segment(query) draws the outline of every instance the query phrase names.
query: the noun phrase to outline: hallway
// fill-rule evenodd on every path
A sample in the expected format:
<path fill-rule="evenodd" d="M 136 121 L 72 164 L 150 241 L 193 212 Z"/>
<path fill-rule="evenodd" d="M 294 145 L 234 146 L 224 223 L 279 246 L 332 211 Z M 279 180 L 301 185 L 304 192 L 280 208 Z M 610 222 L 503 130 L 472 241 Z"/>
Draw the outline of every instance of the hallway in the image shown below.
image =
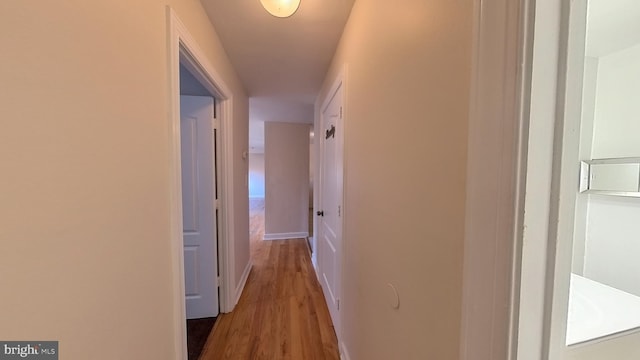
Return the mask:
<path fill-rule="evenodd" d="M 251 207 L 251 257 L 253 268 L 238 304 L 232 313 L 220 315 L 203 351 L 201 359 L 205 360 L 222 359 L 339 359 L 337 341 L 322 292 L 313 268 L 306 243 L 301 239 L 272 241 L 261 241 L 264 230 L 264 204 Z"/>
<path fill-rule="evenodd" d="M 0 1 L 0 35 L 6 50 L 0 58 L 0 79 L 4 90 L 0 106 L 4 137 L 0 144 L 4 178 L 0 187 L 0 239 L 4 240 L 0 260 L 2 298 L 0 340 L 58 341 L 65 360 L 111 359 L 184 360 L 186 351 L 186 294 L 196 288 L 185 280 L 184 220 L 187 209 L 182 203 L 183 136 L 198 129 L 181 130 L 180 65 L 200 76 L 206 91 L 220 98 L 214 105 L 216 161 L 206 163 L 217 168 L 219 271 L 205 274 L 219 281 L 221 311 L 237 310 L 221 318 L 203 353 L 205 359 L 337 358 L 337 345 L 345 360 L 432 359 L 505 360 L 510 343 L 512 284 L 514 225 L 523 218 L 513 210 L 523 188 L 516 180 L 526 175 L 519 156 L 527 153 L 520 120 L 527 95 L 519 92 L 531 74 L 521 61 L 531 48 L 517 45 L 533 22 L 522 23 L 522 12 L 532 7 L 520 0 L 489 2 L 472 1 L 418 0 L 404 3 L 358 0 L 304 0 L 292 18 L 275 18 L 257 1 L 197 0 L 99 0 L 87 1 Z M 315 194 L 316 211 L 340 212 L 342 243 L 330 251 L 341 252 L 341 262 L 319 261 L 333 286 L 336 337 L 303 240 L 259 242 L 250 239 L 248 188 L 250 122 L 260 118 L 266 123 L 314 123 L 313 184 L 321 186 L 322 140 L 341 140 L 342 204 L 325 209 L 319 192 Z M 344 131 L 321 120 L 339 83 L 343 100 L 341 113 Z M 283 239 L 306 237 L 302 220 L 299 229 L 273 229 Z M 316 224 L 314 238 L 318 256 L 328 254 L 318 231 L 325 231 Z M 291 190 L 304 197 L 308 189 L 306 182 Z M 554 89 L 539 91 L 555 104 Z M 553 160 L 539 167 L 550 174 Z M 306 217 L 308 209 L 301 206 L 295 213 Z M 549 122 L 558 112 L 549 104 Z M 559 17 L 547 18 L 558 28 Z M 85 324 L 101 324 L 88 332 Z"/>

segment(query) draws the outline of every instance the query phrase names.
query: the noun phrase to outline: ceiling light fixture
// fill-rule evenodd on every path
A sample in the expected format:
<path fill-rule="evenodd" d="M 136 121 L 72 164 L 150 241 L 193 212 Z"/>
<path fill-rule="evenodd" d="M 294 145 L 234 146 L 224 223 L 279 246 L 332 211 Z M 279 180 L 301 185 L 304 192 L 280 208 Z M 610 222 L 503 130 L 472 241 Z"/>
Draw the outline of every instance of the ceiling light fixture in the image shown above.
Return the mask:
<path fill-rule="evenodd" d="M 276 17 L 285 18 L 290 16 L 294 14 L 297 10 L 300 4 L 300 0 L 260 0 L 264 8 L 272 15 Z"/>

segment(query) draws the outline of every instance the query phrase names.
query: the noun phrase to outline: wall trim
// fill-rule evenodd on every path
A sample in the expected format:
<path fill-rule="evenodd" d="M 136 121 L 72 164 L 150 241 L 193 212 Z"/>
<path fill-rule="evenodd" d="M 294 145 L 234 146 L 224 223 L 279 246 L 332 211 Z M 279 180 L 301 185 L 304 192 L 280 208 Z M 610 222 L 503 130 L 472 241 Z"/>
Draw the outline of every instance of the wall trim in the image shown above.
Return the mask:
<path fill-rule="evenodd" d="M 252 269 L 252 263 L 253 262 L 249 261 L 243 272 L 243 273 L 239 282 L 235 289 L 234 296 L 234 303 L 236 303 L 237 304 L 243 291 L 247 281 L 249 275 Z"/>
<path fill-rule="evenodd" d="M 339 344 L 340 359 L 343 360 L 351 360 L 345 343 L 341 341 Z"/>
<path fill-rule="evenodd" d="M 204 81 L 204 85 L 220 102 L 220 139 L 216 155 L 222 167 L 217 180 L 221 195 L 221 203 L 218 241 L 220 274 L 222 281 L 220 285 L 220 312 L 230 312 L 235 305 L 235 295 L 232 289 L 232 281 L 235 277 L 234 270 L 234 210 L 232 198 L 234 192 L 233 185 L 233 139 L 232 135 L 233 103 L 232 93 L 215 68 L 209 61 L 182 21 L 171 7 L 167 5 L 167 46 L 169 91 L 167 95 L 169 136 L 169 190 L 171 255 L 172 259 L 171 271 L 172 277 L 174 348 L 174 358 L 179 359 L 187 359 L 186 332 L 186 311 L 184 299 L 185 290 L 182 227 L 182 220 L 180 136 L 180 108 L 179 65 L 182 64 Z"/>
<path fill-rule="evenodd" d="M 520 257 L 522 234 L 528 117 L 530 73 L 533 16 L 531 0 L 503 0 L 489 1 L 475 0 L 474 5 L 473 51 L 468 144 L 466 213 L 463 273 L 462 324 L 460 351 L 462 360 L 504 360 L 516 358 Z"/>
<path fill-rule="evenodd" d="M 292 232 L 288 233 L 265 233 L 263 239 L 263 240 L 267 241 L 272 240 L 281 240 L 296 239 L 301 238 L 305 239 L 309 236 L 309 232 Z"/>

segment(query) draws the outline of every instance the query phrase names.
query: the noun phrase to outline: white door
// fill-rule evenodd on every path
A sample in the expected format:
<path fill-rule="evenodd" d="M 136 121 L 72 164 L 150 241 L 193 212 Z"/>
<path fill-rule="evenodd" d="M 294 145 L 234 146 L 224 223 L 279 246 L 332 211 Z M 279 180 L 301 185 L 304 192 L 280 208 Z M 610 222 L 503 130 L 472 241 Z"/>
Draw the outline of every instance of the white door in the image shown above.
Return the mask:
<path fill-rule="evenodd" d="M 183 223 L 186 311 L 187 319 L 217 316 L 219 311 L 217 275 L 217 253 L 215 195 L 215 170 L 213 137 L 214 101 L 213 97 L 195 96 L 181 96 L 181 152 Z"/>
<path fill-rule="evenodd" d="M 342 200 L 343 194 L 342 130 L 342 88 L 340 84 L 333 95 L 323 109 L 321 117 L 321 127 L 322 131 L 319 137 L 321 145 L 320 203 L 318 217 L 319 221 L 318 256 L 321 284 L 336 331 L 339 337 L 340 321 L 339 312 L 340 304 L 342 245 Z"/>

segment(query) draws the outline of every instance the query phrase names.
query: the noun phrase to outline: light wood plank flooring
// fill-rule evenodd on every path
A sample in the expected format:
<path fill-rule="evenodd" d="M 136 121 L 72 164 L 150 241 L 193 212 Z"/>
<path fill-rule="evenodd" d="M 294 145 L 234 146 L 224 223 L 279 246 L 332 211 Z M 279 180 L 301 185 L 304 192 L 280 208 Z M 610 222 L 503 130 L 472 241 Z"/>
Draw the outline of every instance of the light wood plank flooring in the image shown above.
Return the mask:
<path fill-rule="evenodd" d="M 253 268 L 238 304 L 232 313 L 220 315 L 208 340 L 200 359 L 207 360 L 219 359 L 250 360 L 258 359 L 271 360 L 288 359 L 295 360 L 318 359 L 339 359 L 337 341 L 330 317 L 322 292 L 311 263 L 306 240 L 300 239 L 277 241 L 261 241 L 264 230 L 264 212 L 258 207 L 252 207 L 251 220 L 251 254 Z"/>

